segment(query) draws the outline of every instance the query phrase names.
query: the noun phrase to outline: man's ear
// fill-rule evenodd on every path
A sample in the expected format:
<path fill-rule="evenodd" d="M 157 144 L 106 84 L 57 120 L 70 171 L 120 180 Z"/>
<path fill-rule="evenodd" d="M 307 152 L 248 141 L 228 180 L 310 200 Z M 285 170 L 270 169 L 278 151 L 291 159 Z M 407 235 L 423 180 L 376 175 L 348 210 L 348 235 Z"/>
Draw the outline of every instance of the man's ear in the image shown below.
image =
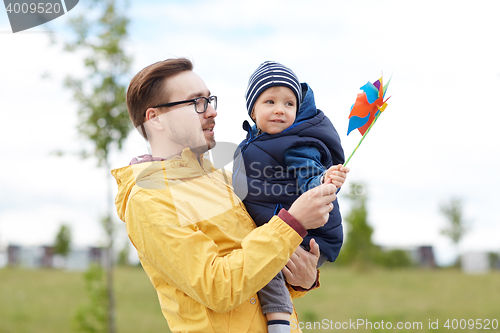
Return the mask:
<path fill-rule="evenodd" d="M 146 121 L 157 130 L 161 130 L 163 129 L 163 125 L 159 116 L 160 115 L 157 109 L 152 108 L 148 108 L 146 111 Z"/>

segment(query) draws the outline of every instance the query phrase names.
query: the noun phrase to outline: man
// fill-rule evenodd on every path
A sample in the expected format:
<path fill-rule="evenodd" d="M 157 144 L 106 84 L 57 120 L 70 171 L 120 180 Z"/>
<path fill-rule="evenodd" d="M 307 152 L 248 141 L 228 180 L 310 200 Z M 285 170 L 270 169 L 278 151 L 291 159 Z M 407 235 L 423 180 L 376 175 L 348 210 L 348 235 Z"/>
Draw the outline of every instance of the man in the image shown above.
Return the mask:
<path fill-rule="evenodd" d="M 336 192 L 335 185 L 326 184 L 306 193 L 297 199 L 288 211 L 282 210 L 264 226 L 256 228 L 242 203 L 234 193 L 228 177 L 223 170 L 217 170 L 202 154 L 215 146 L 214 132 L 217 100 L 210 92 L 201 78 L 193 72 L 191 62 L 186 59 L 169 59 L 146 67 L 133 78 L 127 92 L 127 104 L 132 122 L 150 143 L 152 155 L 143 156 L 141 161 L 134 159 L 130 166 L 111 171 L 119 187 L 116 203 L 119 216 L 125 222 L 130 239 L 137 250 L 141 263 L 157 292 L 162 310 L 172 332 L 267 332 L 267 324 L 262 314 L 256 293 L 282 269 L 289 283 L 294 286 L 290 291 L 292 297 L 303 296 L 304 290 L 319 286 L 315 269 L 319 250 L 313 241 L 311 254 L 297 248 L 309 229 L 318 228 L 326 223 Z M 291 320 L 298 321 L 295 312 Z"/>

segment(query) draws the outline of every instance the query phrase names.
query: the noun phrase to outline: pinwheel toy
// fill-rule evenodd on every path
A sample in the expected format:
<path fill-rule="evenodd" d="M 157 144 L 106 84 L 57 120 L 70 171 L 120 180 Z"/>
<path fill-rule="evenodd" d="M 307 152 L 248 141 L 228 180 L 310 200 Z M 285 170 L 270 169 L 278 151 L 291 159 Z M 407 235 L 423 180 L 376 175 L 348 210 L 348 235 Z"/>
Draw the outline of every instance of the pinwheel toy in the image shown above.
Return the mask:
<path fill-rule="evenodd" d="M 351 108 L 349 119 L 348 134 L 357 128 L 362 135 L 362 138 L 343 166 L 346 166 L 368 133 L 387 106 L 387 101 L 390 97 L 384 100 L 386 91 L 390 82 L 390 78 L 385 87 L 382 82 L 382 78 L 372 83 L 369 82 L 360 88 L 363 92 L 358 94 L 355 102 Z"/>

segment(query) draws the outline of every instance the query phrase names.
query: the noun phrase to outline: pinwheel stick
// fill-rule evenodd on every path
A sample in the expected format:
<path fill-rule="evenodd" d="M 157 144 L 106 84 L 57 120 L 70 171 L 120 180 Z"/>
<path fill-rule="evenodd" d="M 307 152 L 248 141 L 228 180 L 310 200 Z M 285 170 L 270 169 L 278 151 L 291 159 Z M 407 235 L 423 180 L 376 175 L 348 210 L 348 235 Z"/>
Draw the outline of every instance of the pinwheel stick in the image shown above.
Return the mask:
<path fill-rule="evenodd" d="M 348 163 L 367 135 L 385 108 L 386 105 L 385 105 L 381 107 L 380 106 L 379 111 L 373 121 L 368 128 L 353 151 L 343 166 L 347 166 Z"/>

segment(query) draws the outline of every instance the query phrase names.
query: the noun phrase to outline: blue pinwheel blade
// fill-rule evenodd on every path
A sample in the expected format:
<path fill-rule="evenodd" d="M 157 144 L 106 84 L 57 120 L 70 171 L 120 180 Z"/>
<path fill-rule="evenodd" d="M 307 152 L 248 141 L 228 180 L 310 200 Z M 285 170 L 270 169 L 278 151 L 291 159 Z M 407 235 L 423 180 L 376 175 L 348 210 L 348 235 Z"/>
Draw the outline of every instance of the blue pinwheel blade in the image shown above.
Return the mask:
<path fill-rule="evenodd" d="M 349 122 L 348 131 L 347 135 L 349 135 L 349 133 L 356 129 L 364 126 L 368 121 L 370 117 L 370 114 L 367 115 L 367 116 L 363 118 L 355 116 L 350 117 Z"/>
<path fill-rule="evenodd" d="M 366 94 L 367 100 L 369 104 L 371 104 L 377 100 L 379 96 L 379 91 L 372 83 L 368 82 L 368 83 L 361 87 L 360 89 L 364 91 Z"/>

